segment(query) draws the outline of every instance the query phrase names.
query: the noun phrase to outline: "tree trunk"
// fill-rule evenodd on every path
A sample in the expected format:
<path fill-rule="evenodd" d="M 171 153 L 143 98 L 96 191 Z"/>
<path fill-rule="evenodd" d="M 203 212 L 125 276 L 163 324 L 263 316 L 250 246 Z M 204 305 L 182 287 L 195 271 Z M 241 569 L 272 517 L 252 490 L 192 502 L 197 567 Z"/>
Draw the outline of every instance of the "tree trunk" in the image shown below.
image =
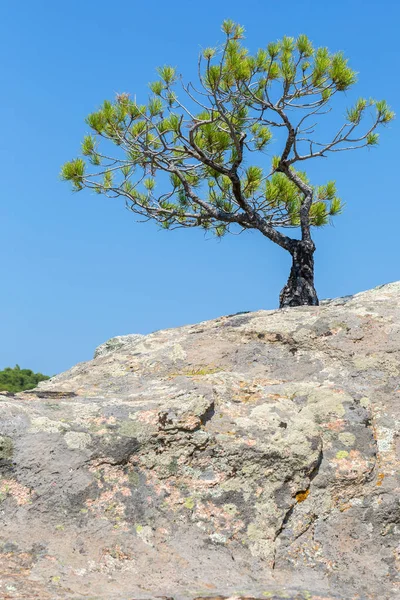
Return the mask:
<path fill-rule="evenodd" d="M 317 306 L 319 302 L 314 285 L 314 260 L 313 256 L 315 249 L 315 244 L 311 241 L 295 241 L 290 252 L 292 256 L 292 265 L 290 274 L 287 283 L 280 293 L 280 308 L 306 305 Z"/>

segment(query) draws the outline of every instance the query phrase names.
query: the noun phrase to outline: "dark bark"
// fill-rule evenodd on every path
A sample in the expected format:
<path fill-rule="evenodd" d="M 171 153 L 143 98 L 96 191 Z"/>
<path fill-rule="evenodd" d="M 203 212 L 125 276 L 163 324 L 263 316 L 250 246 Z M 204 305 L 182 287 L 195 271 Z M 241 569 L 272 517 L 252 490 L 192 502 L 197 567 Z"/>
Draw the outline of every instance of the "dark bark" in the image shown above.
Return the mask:
<path fill-rule="evenodd" d="M 290 274 L 287 283 L 280 293 L 280 308 L 307 305 L 316 306 L 320 303 L 314 286 L 314 258 L 315 244 L 311 241 L 293 241 L 293 245 L 290 250 L 292 257 L 292 265 Z"/>

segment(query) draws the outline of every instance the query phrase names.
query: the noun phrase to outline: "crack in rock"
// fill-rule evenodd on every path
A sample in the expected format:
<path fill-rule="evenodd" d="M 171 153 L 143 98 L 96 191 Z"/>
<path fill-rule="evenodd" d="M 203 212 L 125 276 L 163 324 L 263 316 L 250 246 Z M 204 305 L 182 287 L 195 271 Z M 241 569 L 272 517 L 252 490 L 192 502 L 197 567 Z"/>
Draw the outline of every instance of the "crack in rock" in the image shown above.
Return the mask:
<path fill-rule="evenodd" d="M 287 510 L 284 515 L 280 526 L 274 538 L 275 547 L 272 562 L 272 569 L 274 570 L 276 566 L 276 557 L 278 549 L 278 543 L 279 538 L 285 529 L 292 515 L 294 510 L 298 503 L 297 498 L 299 494 L 303 494 L 307 498 L 310 491 L 312 481 L 316 478 L 320 470 L 323 459 L 323 450 L 322 445 L 315 464 L 312 468 L 308 476 L 309 478 L 309 484 L 305 490 L 298 490 L 295 495 L 295 500 L 291 506 Z M 306 530 L 299 534 L 296 539 L 305 533 L 310 527 L 316 519 L 316 517 L 308 526 Z M 296 540 L 292 540 L 292 543 Z"/>

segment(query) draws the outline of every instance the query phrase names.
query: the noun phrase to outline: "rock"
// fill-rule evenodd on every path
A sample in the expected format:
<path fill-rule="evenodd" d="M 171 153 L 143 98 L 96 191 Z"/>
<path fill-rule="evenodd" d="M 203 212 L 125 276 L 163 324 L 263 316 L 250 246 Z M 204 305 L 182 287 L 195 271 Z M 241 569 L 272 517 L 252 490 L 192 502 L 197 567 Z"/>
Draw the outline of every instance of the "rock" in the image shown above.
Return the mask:
<path fill-rule="evenodd" d="M 400 597 L 400 513 L 398 480 L 400 373 L 400 283 L 394 283 L 354 296 L 325 302 L 320 306 L 240 314 L 144 336 L 119 336 L 97 348 L 94 360 L 82 363 L 27 392 L 0 397 L 0 573 L 0 596 L 12 598 L 68 599 L 79 598 L 111 599 L 170 597 L 179 600 L 209 597 L 313 599 L 356 598 L 387 600 Z"/>
<path fill-rule="evenodd" d="M 96 348 L 94 355 L 94 359 L 105 354 L 114 352 L 123 348 L 124 347 L 134 347 L 135 343 L 144 336 L 140 334 L 131 334 L 129 335 L 117 336 L 110 339 Z"/>

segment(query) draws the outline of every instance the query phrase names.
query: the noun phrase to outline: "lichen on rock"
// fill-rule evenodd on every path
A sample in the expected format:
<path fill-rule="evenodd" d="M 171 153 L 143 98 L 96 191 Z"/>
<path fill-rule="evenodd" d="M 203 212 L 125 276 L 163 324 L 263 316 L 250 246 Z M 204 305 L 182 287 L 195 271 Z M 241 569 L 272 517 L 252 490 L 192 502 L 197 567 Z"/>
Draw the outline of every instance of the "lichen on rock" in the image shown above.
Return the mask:
<path fill-rule="evenodd" d="M 13 451 L 13 442 L 11 438 L 7 436 L 0 436 L 0 461 L 7 461 L 12 459 Z"/>
<path fill-rule="evenodd" d="M 182 599 L 223 594 L 259 598 L 377 598 L 390 600 L 400 593 L 398 574 L 400 534 L 400 517 L 398 481 L 399 421 L 400 283 L 394 283 L 351 297 L 323 302 L 321 306 L 240 314 L 148 335 L 118 336 L 97 348 L 94 360 L 80 364 L 27 392 L 0 398 L 0 494 L 3 524 L 0 534 L 0 560 L 4 566 L 1 585 L 15 586 L 17 598 L 73 598 L 85 595 L 98 599 L 168 596 Z"/>

